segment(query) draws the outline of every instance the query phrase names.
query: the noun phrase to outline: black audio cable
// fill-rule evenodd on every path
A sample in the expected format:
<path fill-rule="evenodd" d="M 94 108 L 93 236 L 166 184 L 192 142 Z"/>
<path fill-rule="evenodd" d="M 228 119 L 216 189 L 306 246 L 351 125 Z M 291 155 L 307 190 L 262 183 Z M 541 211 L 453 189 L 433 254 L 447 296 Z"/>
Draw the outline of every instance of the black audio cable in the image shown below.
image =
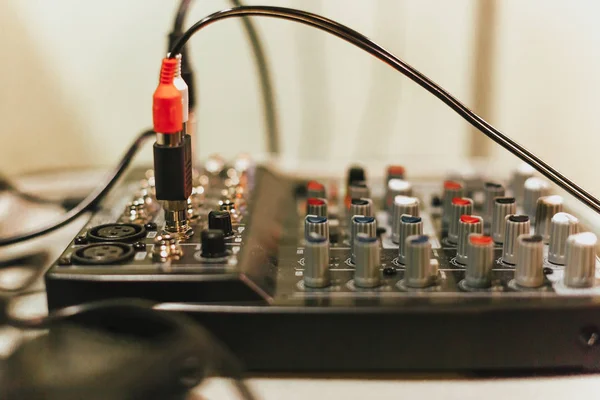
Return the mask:
<path fill-rule="evenodd" d="M 75 220 L 85 213 L 91 210 L 99 204 L 103 200 L 126 170 L 134 157 L 146 141 L 155 137 L 155 131 L 145 131 L 138 136 L 121 159 L 118 165 L 108 177 L 104 183 L 100 185 L 78 205 L 66 213 L 57 221 L 50 225 L 25 233 L 9 237 L 0 238 L 0 247 L 18 243 L 39 237 L 52 232 L 66 225 Z"/>
<path fill-rule="evenodd" d="M 70 306 L 50 311 L 48 315 L 34 318 L 18 318 L 11 315 L 8 302 L 0 302 L 2 306 L 0 317 L 0 325 L 5 325 L 24 330 L 47 330 L 63 322 L 76 321 L 82 321 L 85 328 L 89 320 L 95 326 L 94 318 L 90 319 L 90 314 L 96 313 L 96 320 L 101 321 L 111 320 L 111 329 L 119 333 L 118 321 L 134 321 L 135 329 L 140 332 L 145 324 L 161 326 L 159 340 L 167 340 L 166 328 L 172 332 L 169 337 L 180 338 L 176 341 L 194 342 L 185 348 L 187 355 L 195 360 L 192 374 L 201 380 L 210 375 L 215 375 L 231 378 L 241 398 L 245 400 L 255 400 L 256 398 L 243 379 L 243 370 L 239 361 L 227 348 L 204 328 L 186 316 L 171 312 L 165 312 L 154 308 L 155 304 L 147 300 L 131 298 L 118 298 L 114 299 L 100 300 Z M 186 367 L 181 373 L 190 374 Z M 193 381 L 189 383 L 194 386 L 200 383 Z M 188 349 L 193 349 L 193 353 L 187 353 Z M 68 340 L 68 334 L 63 338 Z"/>
<path fill-rule="evenodd" d="M 198 31 L 220 20 L 236 17 L 258 16 L 276 18 L 301 23 L 322 30 L 348 42 L 367 52 L 403 74 L 446 104 L 468 122 L 484 134 L 523 161 L 529 164 L 547 178 L 585 204 L 595 212 L 600 213 L 600 201 L 531 152 L 504 134 L 472 111 L 448 92 L 416 69 L 360 33 L 342 24 L 319 15 L 295 9 L 269 6 L 243 6 L 214 13 L 197 22 L 185 32 L 182 36 L 170 49 L 171 58 L 176 56 L 183 48 L 189 39 Z"/>
<path fill-rule="evenodd" d="M 19 188 L 15 183 L 5 176 L 0 176 L 0 193 L 9 193 L 27 202 L 42 205 L 61 207 L 68 210 L 72 208 L 83 199 L 79 198 L 73 198 L 69 197 L 65 198 L 52 198 L 40 196 L 36 194 L 25 191 Z"/>
<path fill-rule="evenodd" d="M 278 118 L 275 101 L 271 75 L 265 52 L 258 32 L 255 26 L 251 20 L 247 18 L 243 18 L 243 26 L 249 41 L 255 58 L 256 66 L 259 76 L 266 127 L 266 145 L 268 153 L 279 154 L 280 150 L 280 140 Z M 196 95 L 194 74 L 189 59 L 190 59 L 188 50 L 185 45 L 181 50 L 182 57 L 181 76 L 187 84 L 189 89 L 189 105 L 190 109 L 194 109 L 196 102 Z M 169 49 L 183 36 L 183 26 L 192 0 L 181 0 L 176 15 L 172 31 L 169 35 Z M 238 0 L 230 0 L 230 3 L 235 7 L 243 6 L 242 2 Z"/>

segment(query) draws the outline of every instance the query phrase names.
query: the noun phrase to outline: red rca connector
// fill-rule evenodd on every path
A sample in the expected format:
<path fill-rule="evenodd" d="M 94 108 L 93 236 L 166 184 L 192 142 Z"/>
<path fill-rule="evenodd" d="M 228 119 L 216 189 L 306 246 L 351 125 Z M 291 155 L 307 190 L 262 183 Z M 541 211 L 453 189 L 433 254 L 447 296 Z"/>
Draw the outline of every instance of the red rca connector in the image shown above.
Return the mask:
<path fill-rule="evenodd" d="M 163 59 L 160 73 L 159 84 L 153 95 L 153 117 L 154 131 L 158 133 L 171 134 L 182 131 L 183 127 L 182 115 L 183 115 L 182 97 L 180 92 L 173 83 L 174 78 L 178 68 L 178 60 L 166 58 Z"/>

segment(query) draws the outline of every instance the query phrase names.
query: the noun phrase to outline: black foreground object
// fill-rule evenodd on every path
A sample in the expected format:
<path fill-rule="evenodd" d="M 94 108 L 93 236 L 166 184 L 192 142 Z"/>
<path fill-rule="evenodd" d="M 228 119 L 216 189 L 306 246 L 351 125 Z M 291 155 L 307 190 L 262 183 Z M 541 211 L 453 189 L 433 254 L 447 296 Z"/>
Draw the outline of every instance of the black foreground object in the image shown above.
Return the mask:
<path fill-rule="evenodd" d="M 209 374 L 220 371 L 227 375 L 239 376 L 239 368 L 224 349 L 203 329 L 185 316 L 172 313 L 166 313 L 135 305 L 139 301 L 128 299 L 119 304 L 119 300 L 107 302 L 98 308 L 82 305 L 76 315 L 49 321 L 51 328 L 49 333 L 25 343 L 8 359 L 0 379 L 0 398 L 7 400 L 42 399 L 46 400 L 95 399 L 127 400 L 183 399 L 190 388 L 194 387 Z M 12 325 L 23 327 L 35 327 L 36 322 L 13 320 Z"/>

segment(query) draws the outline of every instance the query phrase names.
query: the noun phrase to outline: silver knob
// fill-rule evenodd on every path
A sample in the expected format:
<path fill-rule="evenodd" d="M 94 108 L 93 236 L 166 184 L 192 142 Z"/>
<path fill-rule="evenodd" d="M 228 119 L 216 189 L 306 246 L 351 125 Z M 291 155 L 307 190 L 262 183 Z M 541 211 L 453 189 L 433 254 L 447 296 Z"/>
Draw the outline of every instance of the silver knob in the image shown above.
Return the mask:
<path fill-rule="evenodd" d="M 442 213 L 442 220 L 443 224 L 448 224 L 452 216 L 451 211 L 452 199 L 459 197 L 463 197 L 464 193 L 463 185 L 459 182 L 455 181 L 445 181 L 443 186 L 444 190 L 443 194 Z"/>
<path fill-rule="evenodd" d="M 530 220 L 534 220 L 536 216 L 537 200 L 541 197 L 545 196 L 549 194 L 550 186 L 548 182 L 540 178 L 533 177 L 526 180 L 524 186 L 523 210 L 525 215 L 529 216 Z"/>
<path fill-rule="evenodd" d="M 371 199 L 367 198 L 353 198 L 350 203 L 349 214 L 350 218 L 355 215 L 374 216 L 373 209 L 373 203 Z"/>
<path fill-rule="evenodd" d="M 376 236 L 376 221 L 374 217 L 368 216 L 358 215 L 352 216 L 351 233 L 350 239 L 351 253 L 351 259 L 354 263 L 356 259 L 355 245 L 355 241 L 358 234 L 363 233 L 370 237 L 375 238 Z"/>
<path fill-rule="evenodd" d="M 520 235 L 517 239 L 518 243 L 517 248 L 517 259 L 515 271 L 515 281 L 519 286 L 527 288 L 536 288 L 544 285 L 543 260 L 543 238 L 539 235 Z"/>
<path fill-rule="evenodd" d="M 479 234 L 470 234 L 467 239 L 468 243 L 468 257 L 466 267 L 465 283 L 468 287 L 475 288 L 488 288 L 491 284 L 491 279 L 492 269 L 494 265 L 494 244 L 493 240 L 490 236 L 486 236 Z"/>
<path fill-rule="evenodd" d="M 495 198 L 499 197 L 503 197 L 505 194 L 505 189 L 503 185 L 499 183 L 491 182 L 485 182 L 484 185 L 484 196 L 483 213 L 483 217 L 485 221 L 491 221 L 495 202 Z"/>
<path fill-rule="evenodd" d="M 394 199 L 397 196 L 412 196 L 412 187 L 411 183 L 405 180 L 399 179 L 389 179 L 387 185 L 385 209 L 388 211 L 392 211 Z"/>
<path fill-rule="evenodd" d="M 559 212 L 552 217 L 550 225 L 550 237 L 548 255 L 548 261 L 554 264 L 561 265 L 565 264 L 566 243 L 568 236 L 578 233 L 579 225 L 579 220 L 570 214 L 563 212 Z"/>
<path fill-rule="evenodd" d="M 314 215 L 307 215 L 305 218 L 305 238 L 307 241 L 311 234 L 316 234 L 324 237 L 328 239 L 329 237 L 329 220 L 325 217 Z"/>
<path fill-rule="evenodd" d="M 348 226 L 352 226 L 352 218 L 356 215 L 368 216 L 370 217 L 374 216 L 373 211 L 373 203 L 371 199 L 367 198 L 353 198 L 351 200 L 347 215 L 348 219 Z"/>
<path fill-rule="evenodd" d="M 596 251 L 597 239 L 596 235 L 590 232 L 585 232 L 572 235 L 567 239 L 564 278 L 565 285 L 569 287 L 580 288 L 593 287 L 595 283 L 596 261 Z"/>
<path fill-rule="evenodd" d="M 473 201 L 468 198 L 453 198 L 451 205 L 451 218 L 449 222 L 449 225 L 447 238 L 450 243 L 454 244 L 458 244 L 459 226 L 459 220 L 462 215 L 471 215 L 473 210 Z"/>
<path fill-rule="evenodd" d="M 416 197 L 400 196 L 396 196 L 394 199 L 394 203 L 392 217 L 392 241 L 395 243 L 400 243 L 400 227 L 401 219 L 402 215 L 419 216 L 420 214 L 419 205 L 419 201 Z"/>
<path fill-rule="evenodd" d="M 327 208 L 327 201 L 323 198 L 308 198 L 306 204 L 306 211 L 307 215 L 315 215 L 323 217 L 327 217 L 328 213 Z"/>
<path fill-rule="evenodd" d="M 457 247 L 456 260 L 459 264 L 466 265 L 468 258 L 468 239 L 469 235 L 474 233 L 483 234 L 483 220 L 480 216 L 468 215 L 462 215 L 459 220 L 459 233 Z"/>
<path fill-rule="evenodd" d="M 529 164 L 521 163 L 514 172 L 512 176 L 511 183 L 510 187 L 517 202 L 519 203 L 523 202 L 524 192 L 524 185 L 526 180 L 533 177 L 535 170 Z"/>
<path fill-rule="evenodd" d="M 380 282 L 380 250 L 378 241 L 376 237 L 371 237 L 364 233 L 360 233 L 355 237 L 354 246 L 356 255 L 354 277 L 354 283 L 357 287 L 370 288 L 378 286 Z"/>
<path fill-rule="evenodd" d="M 530 218 L 526 215 L 507 215 L 505 218 L 505 232 L 502 255 L 502 261 L 512 265 L 516 264 L 517 258 L 517 248 L 518 244 L 517 240 L 520 235 L 529 234 L 531 230 L 530 225 Z"/>
<path fill-rule="evenodd" d="M 401 216 L 399 223 L 399 245 L 398 262 L 402 264 L 406 264 L 406 239 L 410 236 L 423 234 L 423 225 L 421 217 L 406 215 L 406 214 Z"/>
<path fill-rule="evenodd" d="M 507 197 L 499 197 L 495 199 L 491 222 L 491 234 L 494 242 L 502 244 L 504 242 L 505 230 L 505 219 L 507 215 L 516 214 L 516 202 L 515 198 Z"/>
<path fill-rule="evenodd" d="M 330 283 L 329 256 L 329 243 L 327 237 L 314 232 L 307 236 L 304 252 L 305 264 L 303 278 L 305 286 L 309 287 L 320 288 L 328 286 Z"/>
<path fill-rule="evenodd" d="M 405 242 L 406 250 L 406 262 L 404 274 L 404 283 L 407 287 L 418 288 L 423 288 L 431 285 L 437 272 L 436 264 L 431 262 L 431 246 L 428 235 L 413 235 L 406 238 Z"/>
<path fill-rule="evenodd" d="M 369 198 L 370 196 L 370 191 L 367 185 L 364 181 L 355 181 L 350 185 L 348 189 L 349 191 L 349 195 L 350 199 L 363 198 Z"/>
<path fill-rule="evenodd" d="M 321 198 L 325 199 L 326 198 L 326 194 L 325 187 L 324 185 L 316 181 L 310 181 L 307 185 L 307 198 Z"/>
<path fill-rule="evenodd" d="M 556 195 L 548 196 L 541 197 L 537 200 L 537 204 L 535 222 L 535 233 L 542 236 L 544 243 L 548 243 L 550 236 L 551 220 L 554 215 L 562 211 L 563 207 L 563 197 Z"/>

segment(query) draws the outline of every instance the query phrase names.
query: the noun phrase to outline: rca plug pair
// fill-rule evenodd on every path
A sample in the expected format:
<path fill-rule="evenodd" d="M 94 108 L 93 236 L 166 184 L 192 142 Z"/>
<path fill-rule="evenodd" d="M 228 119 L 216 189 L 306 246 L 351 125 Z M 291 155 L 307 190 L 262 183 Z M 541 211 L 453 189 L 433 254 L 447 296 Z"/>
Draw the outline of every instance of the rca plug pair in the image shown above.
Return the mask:
<path fill-rule="evenodd" d="M 181 56 L 174 58 L 167 58 L 163 59 L 158 86 L 153 95 L 153 121 L 157 139 L 153 149 L 156 196 L 161 203 L 165 212 L 165 230 L 188 238 L 192 233 L 187 218 L 187 200 L 192 192 L 192 166 L 191 137 L 184 132 L 184 124 L 187 120 L 188 108 L 187 86 L 180 75 Z"/>

